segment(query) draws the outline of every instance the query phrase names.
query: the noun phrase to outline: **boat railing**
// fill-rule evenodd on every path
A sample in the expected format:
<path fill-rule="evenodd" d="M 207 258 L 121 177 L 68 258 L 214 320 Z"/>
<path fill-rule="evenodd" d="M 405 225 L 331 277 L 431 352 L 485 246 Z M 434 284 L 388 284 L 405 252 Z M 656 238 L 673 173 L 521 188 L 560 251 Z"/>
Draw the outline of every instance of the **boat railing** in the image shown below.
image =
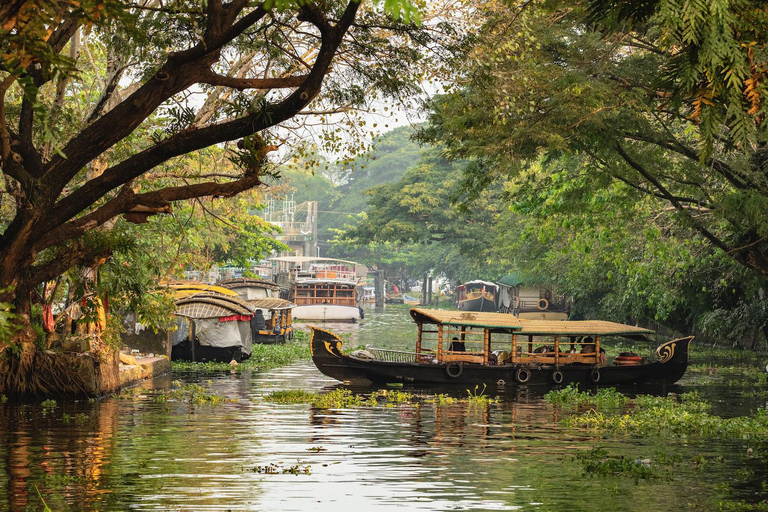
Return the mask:
<path fill-rule="evenodd" d="M 377 361 L 393 362 L 415 363 L 425 355 L 420 356 L 415 352 L 411 352 L 387 349 L 377 348 L 366 346 L 366 350 L 372 353 Z"/>

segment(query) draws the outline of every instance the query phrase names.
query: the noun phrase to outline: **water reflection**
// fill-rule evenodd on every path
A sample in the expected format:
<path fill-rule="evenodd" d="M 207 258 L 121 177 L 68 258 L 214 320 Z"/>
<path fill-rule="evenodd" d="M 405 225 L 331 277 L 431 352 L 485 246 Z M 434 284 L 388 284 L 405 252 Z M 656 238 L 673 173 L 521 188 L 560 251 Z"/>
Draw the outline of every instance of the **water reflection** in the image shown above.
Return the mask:
<path fill-rule="evenodd" d="M 545 403 L 538 389 L 499 388 L 500 403 L 473 405 L 469 403 L 331 410 L 266 402 L 261 398 L 272 391 L 289 389 L 328 390 L 341 385 L 319 373 L 309 362 L 265 372 L 175 374 L 172 378 L 199 384 L 230 400 L 214 407 L 163 399 L 171 378 L 147 386 L 128 398 L 60 405 L 47 412 L 39 405 L 0 404 L 0 510 L 44 510 L 37 489 L 52 510 L 329 510 L 391 511 L 395 507 L 429 511 L 456 510 L 678 510 L 690 507 L 711 509 L 714 485 L 740 487 L 737 497 L 753 497 L 766 474 L 759 460 L 746 458 L 739 440 L 717 446 L 699 445 L 694 438 L 668 447 L 664 440 L 603 438 L 587 432 L 567 430 L 558 423 L 569 411 Z M 588 477 L 573 455 L 599 445 L 612 453 L 645 459 L 663 453 L 689 461 L 695 456 L 723 456 L 725 461 L 708 465 L 678 464 L 669 479 L 636 482 L 632 479 Z M 365 338 L 386 331 L 392 343 L 400 343 L 399 326 L 410 326 L 405 308 L 391 313 L 389 330 L 372 323 L 384 321 L 371 313 L 358 325 L 345 324 L 355 344 L 382 343 Z M 447 393 L 466 397 L 464 389 L 404 389 L 420 393 Z M 701 390 L 714 398 L 727 395 L 728 390 L 709 386 Z M 696 388 L 696 376 L 687 376 L 679 391 Z"/>

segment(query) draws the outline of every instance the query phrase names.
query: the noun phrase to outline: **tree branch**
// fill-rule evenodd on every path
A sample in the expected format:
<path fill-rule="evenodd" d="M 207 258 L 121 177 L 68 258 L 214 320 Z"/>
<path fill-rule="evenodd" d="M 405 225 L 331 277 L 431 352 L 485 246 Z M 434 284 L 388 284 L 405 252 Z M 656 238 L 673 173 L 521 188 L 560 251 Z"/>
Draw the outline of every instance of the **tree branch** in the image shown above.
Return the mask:
<path fill-rule="evenodd" d="M 627 164 L 634 169 L 656 188 L 663 196 L 668 201 L 680 212 L 686 212 L 685 206 L 681 204 L 677 197 L 672 194 L 650 173 L 627 153 L 619 143 L 616 143 L 615 147 L 617 151 Z M 726 252 L 730 250 L 729 246 L 708 230 L 708 229 L 689 215 L 687 215 L 695 229 L 712 243 L 712 244 Z"/>
<path fill-rule="evenodd" d="M 201 76 L 200 82 L 209 84 L 215 86 L 222 86 L 239 90 L 250 89 L 268 90 L 282 88 L 300 87 L 306 79 L 307 75 L 292 76 L 280 78 L 239 78 L 216 74 L 213 71 L 209 70 Z"/>

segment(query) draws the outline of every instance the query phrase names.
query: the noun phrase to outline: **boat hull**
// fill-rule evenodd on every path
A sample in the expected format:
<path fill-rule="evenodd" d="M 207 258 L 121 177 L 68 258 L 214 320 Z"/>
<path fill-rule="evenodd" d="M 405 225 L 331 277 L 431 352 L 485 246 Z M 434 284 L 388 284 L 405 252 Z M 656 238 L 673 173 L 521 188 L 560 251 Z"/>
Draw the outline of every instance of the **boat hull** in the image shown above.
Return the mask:
<path fill-rule="evenodd" d="M 329 377 L 356 385 L 399 383 L 428 384 L 453 384 L 470 385 L 481 384 L 503 386 L 533 385 L 554 387 L 569 384 L 578 384 L 582 386 L 617 386 L 647 384 L 660 385 L 674 384 L 684 375 L 688 364 L 688 348 L 691 338 L 676 340 L 659 347 L 660 360 L 649 363 L 630 366 L 559 365 L 534 365 L 511 364 L 495 366 L 469 363 L 399 362 L 390 362 L 374 360 L 361 360 L 340 353 L 341 342 L 334 334 L 311 326 L 312 334 L 310 342 L 313 360 L 320 371 Z"/>
<path fill-rule="evenodd" d="M 495 301 L 482 297 L 462 300 L 458 302 L 458 308 L 464 311 L 487 312 L 495 312 L 497 309 Z"/>
<path fill-rule="evenodd" d="M 302 321 L 337 322 L 355 322 L 361 318 L 360 308 L 356 306 L 348 306 L 325 304 L 316 304 L 312 305 L 306 305 L 298 306 L 293 308 L 293 315 L 294 319 Z"/>

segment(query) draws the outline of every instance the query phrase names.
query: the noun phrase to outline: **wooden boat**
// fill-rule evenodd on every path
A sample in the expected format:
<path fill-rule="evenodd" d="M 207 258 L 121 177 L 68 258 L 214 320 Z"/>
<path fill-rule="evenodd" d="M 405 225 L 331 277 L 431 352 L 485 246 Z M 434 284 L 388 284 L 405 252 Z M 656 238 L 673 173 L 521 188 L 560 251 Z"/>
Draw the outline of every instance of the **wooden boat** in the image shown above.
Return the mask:
<path fill-rule="evenodd" d="M 494 283 L 478 280 L 474 280 L 457 286 L 458 308 L 467 311 L 478 311 L 493 312 L 497 311 L 497 304 L 498 286 Z"/>
<path fill-rule="evenodd" d="M 253 318 L 251 321 L 251 328 L 253 343 L 269 344 L 282 343 L 292 339 L 294 331 L 292 324 L 292 310 L 295 305 L 286 300 L 278 298 L 260 298 L 247 301 L 251 307 L 255 309 Z M 263 314 L 266 310 L 267 314 Z"/>
<path fill-rule="evenodd" d="M 358 385 L 397 383 L 436 384 L 539 385 L 554 386 L 572 383 L 584 386 L 603 385 L 610 386 L 640 384 L 673 384 L 684 375 L 688 362 L 688 349 L 692 336 L 667 342 L 658 347 L 652 360 L 634 361 L 638 364 L 607 364 L 601 344 L 606 336 L 620 336 L 635 339 L 645 339 L 653 332 L 646 329 L 605 321 L 557 321 L 521 320 L 509 314 L 418 309 L 413 308 L 410 313 L 417 326 L 416 348 L 413 352 L 368 348 L 348 355 L 341 351 L 342 343 L 339 337 L 329 331 L 311 325 L 310 345 L 313 361 L 322 373 L 338 380 Z"/>

